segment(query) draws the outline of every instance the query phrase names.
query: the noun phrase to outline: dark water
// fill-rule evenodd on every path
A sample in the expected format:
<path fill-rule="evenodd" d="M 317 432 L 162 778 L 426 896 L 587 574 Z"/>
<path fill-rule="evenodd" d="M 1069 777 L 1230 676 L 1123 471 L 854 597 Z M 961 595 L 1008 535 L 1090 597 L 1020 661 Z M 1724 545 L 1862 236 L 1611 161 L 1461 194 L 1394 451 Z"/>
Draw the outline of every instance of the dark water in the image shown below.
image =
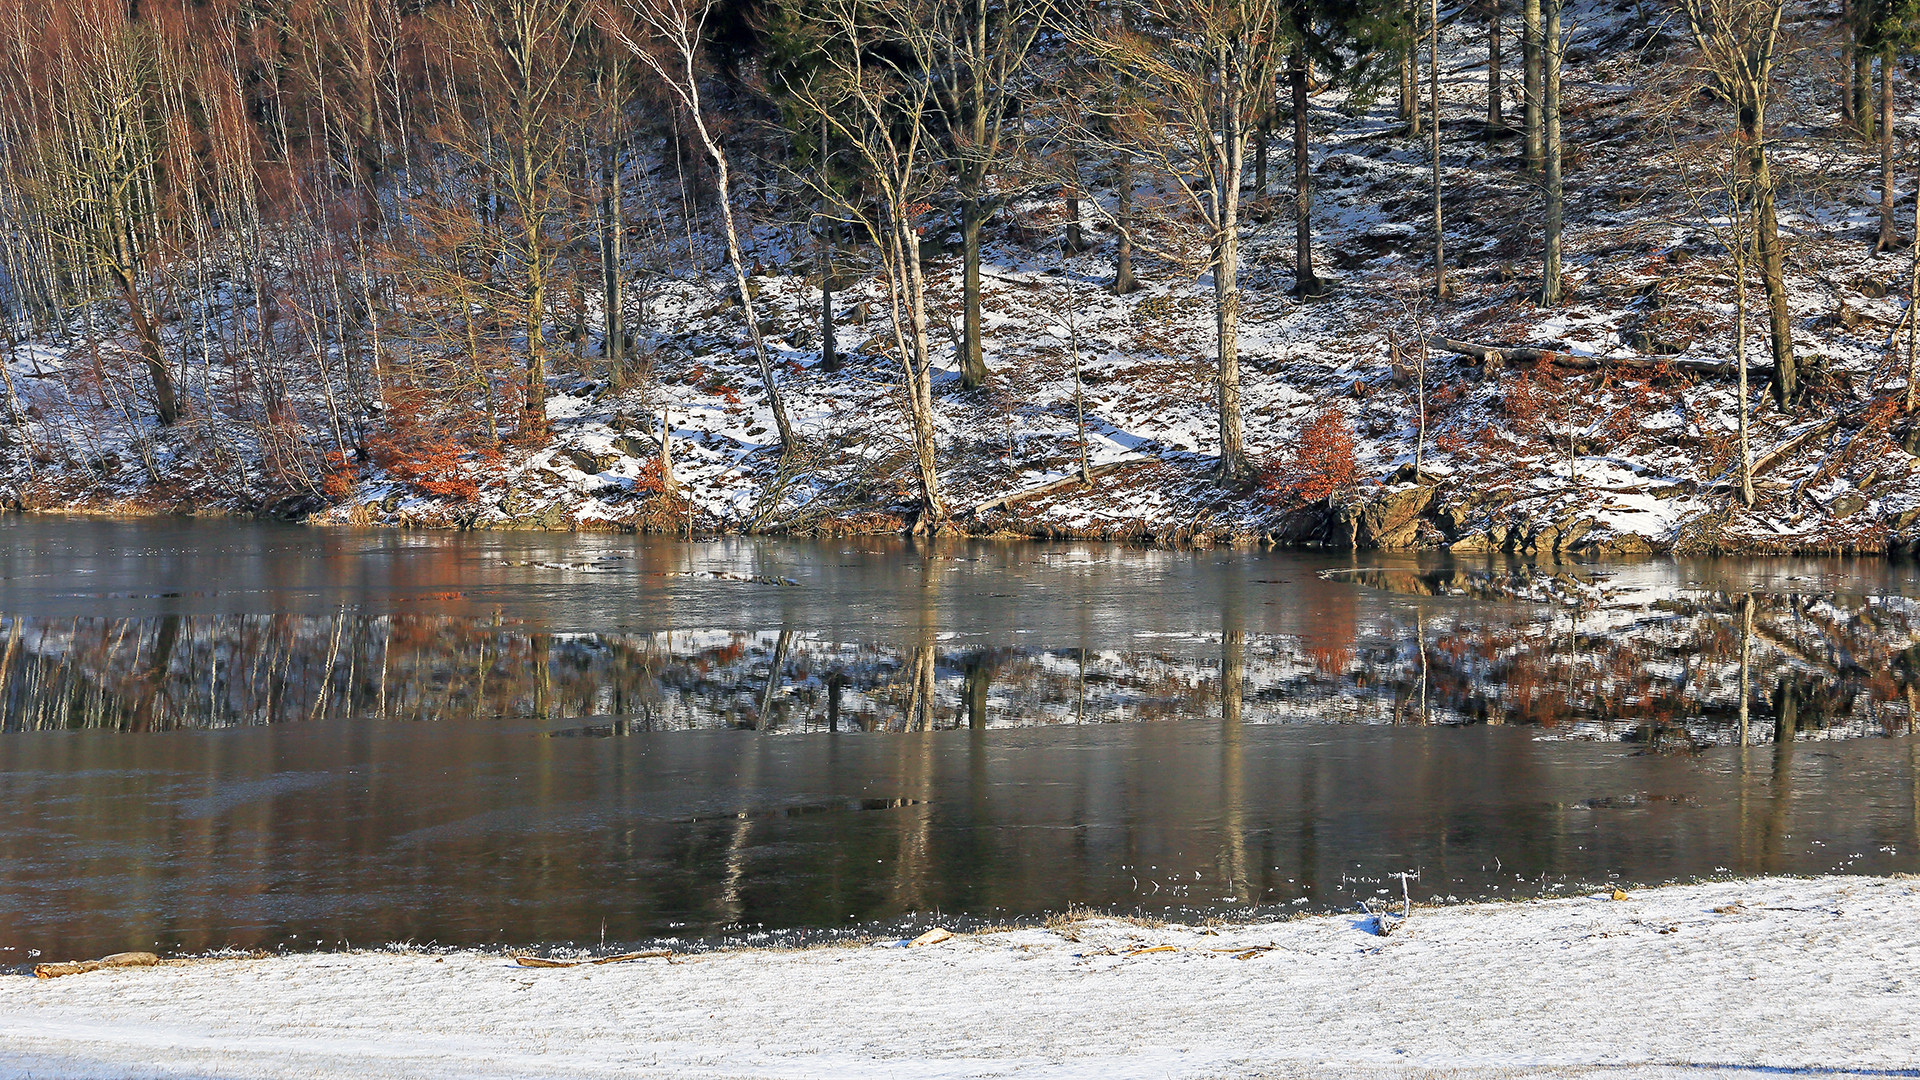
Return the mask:
<path fill-rule="evenodd" d="M 1920 871 L 1920 742 L 1907 735 L 1920 682 L 1920 582 L 1906 563 L 1795 560 L 1579 567 L 1351 561 L 1255 551 L 1177 553 L 1095 545 L 730 542 L 691 545 L 612 537 L 369 533 L 213 524 L 129 524 L 10 518 L 0 530 L 0 961 L 131 948 L 312 947 L 349 942 L 594 943 L 859 925 L 932 910 L 995 921 L 1083 905 L 1158 912 L 1350 904 L 1417 870 L 1416 895 L 1466 898 L 1723 873 Z"/>

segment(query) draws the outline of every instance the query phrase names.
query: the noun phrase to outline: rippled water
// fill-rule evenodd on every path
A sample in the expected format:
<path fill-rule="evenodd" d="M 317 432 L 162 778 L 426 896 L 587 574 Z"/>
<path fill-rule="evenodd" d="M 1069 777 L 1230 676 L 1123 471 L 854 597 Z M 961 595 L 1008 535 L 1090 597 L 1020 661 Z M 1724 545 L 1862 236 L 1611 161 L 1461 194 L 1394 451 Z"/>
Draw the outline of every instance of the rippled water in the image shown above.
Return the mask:
<path fill-rule="evenodd" d="M 1416 869 L 1418 896 L 1498 895 L 1726 872 L 1920 870 L 1920 745 L 1911 737 L 1920 582 L 1904 563 L 1794 560 L 1572 567 L 1375 561 L 1254 551 L 1167 552 L 1117 546 L 853 541 L 673 543 L 622 537 L 346 532 L 232 525 L 7 519 L 0 535 L 0 958 L 127 948 L 310 947 L 343 941 L 610 942 L 860 925 L 930 910 L 995 921 L 1085 904 L 1131 910 L 1348 905 Z"/>

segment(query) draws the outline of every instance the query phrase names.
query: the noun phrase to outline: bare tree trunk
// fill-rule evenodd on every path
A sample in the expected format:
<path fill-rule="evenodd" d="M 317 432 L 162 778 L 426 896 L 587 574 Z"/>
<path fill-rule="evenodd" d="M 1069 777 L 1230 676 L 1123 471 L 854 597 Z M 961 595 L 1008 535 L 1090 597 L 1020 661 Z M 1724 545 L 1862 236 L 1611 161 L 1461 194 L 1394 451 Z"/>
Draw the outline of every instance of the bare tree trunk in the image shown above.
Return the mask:
<path fill-rule="evenodd" d="M 180 419 L 181 414 L 176 387 L 171 372 L 166 363 L 158 333 L 128 269 L 116 263 L 111 270 L 129 310 L 129 315 L 155 394 L 155 420 L 161 427 L 170 427 Z"/>
<path fill-rule="evenodd" d="M 523 209 L 524 232 L 528 264 L 528 285 L 523 317 L 528 353 L 523 409 L 522 430 L 529 442 L 543 438 L 549 431 L 546 410 L 546 352 L 543 328 L 546 300 L 546 279 L 540 247 L 540 217 Z"/>
<path fill-rule="evenodd" d="M 1216 199 L 1216 224 L 1214 276 L 1218 362 L 1217 397 L 1220 447 L 1219 474 L 1224 479 L 1241 475 L 1245 466 L 1238 356 L 1238 233 L 1243 137 L 1238 122 L 1242 89 L 1233 79 L 1225 47 L 1221 47 L 1217 71 L 1221 74 L 1221 124 Z"/>
<path fill-rule="evenodd" d="M 1502 0 L 1487 0 L 1488 48 L 1488 74 L 1487 123 L 1490 129 L 1496 131 L 1505 126 L 1503 94 L 1502 49 Z"/>
<path fill-rule="evenodd" d="M 1798 374 L 1794 353 L 1791 322 L 1784 276 L 1784 253 L 1778 230 L 1773 183 L 1760 118 L 1752 109 L 1742 108 L 1740 135 L 1748 157 L 1748 180 L 1752 186 L 1757 247 L 1769 309 L 1770 346 L 1775 372 L 1772 393 L 1783 410 L 1798 391 Z"/>
<path fill-rule="evenodd" d="M 658 458 L 660 467 L 663 494 L 672 495 L 678 491 L 678 485 L 674 470 L 671 446 L 670 402 L 663 402 L 660 421 L 659 450 Z"/>
<path fill-rule="evenodd" d="M 946 515 L 939 487 L 934 422 L 930 383 L 931 374 L 924 278 L 919 252 L 918 237 L 909 222 L 897 221 L 896 228 L 910 294 L 911 352 L 903 351 L 902 362 L 910 366 L 908 389 L 911 397 L 910 415 L 914 430 L 914 447 L 926 511 L 924 522 L 930 532 L 936 530 Z"/>
<path fill-rule="evenodd" d="M 1910 415 L 1920 403 L 1920 181 L 1917 181 L 1914 205 L 1914 217 L 1915 241 L 1910 248 L 1912 260 L 1909 279 L 1907 321 L 1907 385 L 1904 408 Z"/>
<path fill-rule="evenodd" d="M 1741 234 L 1743 230 L 1735 227 L 1732 246 L 1737 252 L 1734 263 L 1736 286 L 1736 328 L 1735 343 L 1739 398 L 1738 425 L 1740 463 L 1739 468 L 1740 494 L 1743 505 L 1752 506 L 1755 500 L 1752 478 L 1752 460 L 1749 435 L 1750 411 L 1747 340 L 1749 327 L 1747 281 L 1749 262 L 1749 238 Z"/>
<path fill-rule="evenodd" d="M 607 132 L 601 148 L 600 249 L 603 301 L 603 352 L 615 384 L 624 383 L 627 359 L 622 272 L 622 242 L 624 205 L 621 190 L 621 171 L 616 141 Z"/>
<path fill-rule="evenodd" d="M 1546 25 L 1540 48 L 1544 68 L 1542 106 L 1544 185 L 1546 201 L 1542 294 L 1542 304 L 1556 305 L 1562 300 L 1562 230 L 1564 210 L 1562 183 L 1563 146 L 1562 142 L 1560 96 L 1563 44 L 1561 37 L 1561 0 L 1544 0 Z"/>
<path fill-rule="evenodd" d="M 1065 215 L 1064 230 L 1065 247 L 1068 252 L 1076 253 L 1086 250 L 1086 244 L 1082 224 L 1081 190 L 1079 182 L 1080 164 L 1078 151 L 1070 146 L 1067 151 L 1070 179 L 1063 191 Z"/>
<path fill-rule="evenodd" d="M 1312 189 L 1310 154 L 1310 90 L 1306 59 L 1297 48 L 1289 59 L 1288 76 L 1293 117 L 1292 160 L 1294 190 L 1296 295 L 1302 297 L 1321 295 L 1325 292 L 1324 284 L 1314 271 L 1312 249 L 1313 233 L 1311 217 Z"/>
<path fill-rule="evenodd" d="M 1875 111 L 1873 103 L 1872 51 L 1861 46 L 1857 31 L 1854 40 L 1852 73 L 1851 78 L 1855 127 L 1862 139 L 1873 139 L 1876 134 Z"/>
<path fill-rule="evenodd" d="M 1535 175 L 1541 171 L 1544 157 L 1542 113 L 1543 86 L 1542 69 L 1542 21 L 1541 0 L 1523 0 L 1523 117 L 1526 171 Z"/>
<path fill-rule="evenodd" d="M 832 285 L 833 266 L 832 253 L 834 223 L 823 220 L 817 238 L 820 285 L 819 327 L 820 331 L 820 368 L 829 373 L 840 369 L 841 361 L 837 347 L 833 308 Z"/>
<path fill-rule="evenodd" d="M 622 42 L 653 70 L 681 103 L 692 122 L 712 166 L 727 251 L 744 318 L 783 457 L 798 448 L 761 330 L 742 252 L 731 197 L 730 157 L 707 124 L 695 61 L 700 47 L 695 26 L 689 24 L 697 16 L 702 26 L 709 8 L 683 3 L 635 12 L 671 48 L 671 56 L 663 56 L 631 40 Z"/>
<path fill-rule="evenodd" d="M 899 353 L 915 465 L 922 491 L 923 513 L 915 531 L 937 531 L 946 514 L 939 488 L 934 424 L 930 384 L 930 353 L 924 279 L 919 255 L 918 236 L 911 222 L 900 213 L 902 204 L 897 200 L 883 210 L 884 216 L 875 232 L 887 270 L 888 297 L 895 345 Z"/>
<path fill-rule="evenodd" d="M 1438 18 L 1438 0 L 1429 0 L 1429 87 L 1431 119 L 1430 147 L 1432 176 L 1433 244 L 1435 297 L 1443 300 L 1447 293 L 1442 196 L 1441 149 L 1442 124 L 1439 95 Z"/>
<path fill-rule="evenodd" d="M 1784 272 L 1784 257 L 1775 208 L 1775 192 L 1765 137 L 1765 112 L 1771 85 L 1775 49 L 1785 8 L 1784 0 L 1774 0 L 1743 19 L 1701 0 L 1685 0 L 1684 7 L 1695 42 L 1710 68 L 1722 94 L 1735 108 L 1735 145 L 1743 166 L 1736 182 L 1744 187 L 1769 308 L 1770 345 L 1774 364 L 1773 396 L 1783 410 L 1797 393 L 1799 380 L 1793 351 L 1792 330 Z"/>
<path fill-rule="evenodd" d="M 714 166 L 717 200 L 721 209 L 724 236 L 745 322 L 760 373 L 764 391 L 775 423 L 782 455 L 792 453 L 797 445 L 777 384 L 771 360 L 759 324 L 755 302 L 746 273 L 746 265 L 739 244 L 737 227 L 731 203 L 730 170 L 726 154 L 709 132 L 703 117 L 697 112 L 697 99 L 693 119 Z"/>
<path fill-rule="evenodd" d="M 1880 103 L 1879 145 L 1881 160 L 1880 226 L 1875 250 L 1883 252 L 1892 250 L 1898 246 L 1898 234 L 1895 226 L 1893 144 L 1894 97 L 1893 74 L 1895 54 L 1893 44 L 1889 42 L 1882 46 L 1879 77 Z"/>
<path fill-rule="evenodd" d="M 1421 108 L 1419 90 L 1418 33 L 1418 9 L 1417 0 L 1410 0 L 1408 9 L 1409 19 L 1409 34 L 1400 56 L 1400 101 L 1399 116 L 1408 123 L 1407 133 L 1416 138 L 1422 131 Z"/>
<path fill-rule="evenodd" d="M 963 327 L 959 368 L 963 387 L 973 389 L 985 385 L 990 375 L 984 361 L 982 337 L 981 292 L 982 256 L 981 247 L 985 214 L 983 205 L 984 163 L 967 163 L 962 166 L 961 198 L 963 251 Z"/>
<path fill-rule="evenodd" d="M 828 151 L 830 132 L 824 113 L 820 118 L 819 133 L 820 143 L 819 148 L 821 177 L 819 207 L 818 257 L 820 278 L 820 368 L 827 372 L 839 371 L 841 360 L 837 346 L 833 310 L 832 287 L 834 237 L 839 224 L 827 215 L 828 206 L 826 177 L 829 162 Z"/>
<path fill-rule="evenodd" d="M 1841 122 L 1850 127 L 1856 124 L 1855 107 L 1854 62 L 1856 29 L 1853 0 L 1842 0 L 1841 11 L 1841 30 L 1840 55 L 1841 79 L 1839 87 L 1839 113 Z"/>
<path fill-rule="evenodd" d="M 1254 189 L 1255 197 L 1262 198 L 1266 195 L 1268 187 L 1267 177 L 1271 120 L 1263 117 L 1257 127 L 1255 136 Z"/>
<path fill-rule="evenodd" d="M 1112 291 L 1117 295 L 1125 295 L 1137 290 L 1138 284 L 1133 271 L 1132 258 L 1133 194 L 1134 173 L 1130 159 L 1124 152 L 1115 155 L 1115 185 L 1117 238 L 1115 256 L 1115 269 Z"/>

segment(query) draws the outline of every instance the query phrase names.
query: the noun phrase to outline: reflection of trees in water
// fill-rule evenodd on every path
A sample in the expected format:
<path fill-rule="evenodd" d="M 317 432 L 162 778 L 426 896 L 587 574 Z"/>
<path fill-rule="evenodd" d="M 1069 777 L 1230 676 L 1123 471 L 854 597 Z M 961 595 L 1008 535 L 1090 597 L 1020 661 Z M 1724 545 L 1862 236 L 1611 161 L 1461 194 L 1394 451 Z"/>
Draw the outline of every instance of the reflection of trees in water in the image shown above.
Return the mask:
<path fill-rule="evenodd" d="M 0 666 L 0 724 L 4 729 L 221 727 L 352 716 L 408 721 L 517 719 L 547 722 L 556 734 L 596 735 L 685 728 L 927 730 L 939 728 L 1226 718 L 1236 723 L 1441 721 L 1531 724 L 1572 737 L 1625 737 L 1671 742 L 1736 741 L 1772 741 L 1785 719 L 1799 732 L 1869 735 L 1907 732 L 1920 691 L 1920 605 L 1897 597 L 1744 595 L 1697 592 L 1638 607 L 1531 618 L 1528 611 L 1458 605 L 1401 614 L 1361 634 L 1350 609 L 1328 611 L 1299 636 L 1249 633 L 1228 613 L 1219 632 L 1148 651 L 942 646 L 931 624 L 900 645 L 839 643 L 800 630 L 563 634 L 500 619 L 434 616 L 176 616 L 122 619 L 6 619 Z"/>
<path fill-rule="evenodd" d="M 1905 599 L 1701 594 L 1626 613 L 1611 610 L 1564 618 L 1554 626 L 1459 624 L 1436 636 L 1429 650 L 1437 706 L 1464 720 L 1534 724 L 1578 735 L 1612 735 L 1654 739 L 1667 735 L 1740 742 L 1743 718 L 1778 729 L 1783 718 L 1799 731 L 1856 734 L 1900 734 L 1909 730 L 1916 693 L 1916 606 Z M 1756 739 L 1766 732 L 1748 727 Z"/>

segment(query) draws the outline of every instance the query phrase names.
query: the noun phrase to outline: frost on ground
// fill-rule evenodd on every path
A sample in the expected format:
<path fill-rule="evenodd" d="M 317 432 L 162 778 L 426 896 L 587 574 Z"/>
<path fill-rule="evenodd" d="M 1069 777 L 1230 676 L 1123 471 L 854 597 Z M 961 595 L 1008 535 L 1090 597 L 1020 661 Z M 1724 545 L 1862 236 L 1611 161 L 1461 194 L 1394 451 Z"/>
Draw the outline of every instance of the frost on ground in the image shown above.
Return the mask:
<path fill-rule="evenodd" d="M 1422 908 L 1384 937 L 1364 915 L 1320 915 L 1245 925 L 1189 926 L 1095 917 L 965 935 L 916 948 L 897 941 L 785 951 L 735 950 L 597 966 L 526 968 L 499 954 L 394 951 L 186 961 L 49 980 L 0 978 L 0 1077 L 909 1077 L 1377 1077 L 1381 1078 L 1887 1076 L 1920 1076 L 1920 974 L 1920 882 L 1910 878 L 1749 879 L 1533 902 Z"/>

